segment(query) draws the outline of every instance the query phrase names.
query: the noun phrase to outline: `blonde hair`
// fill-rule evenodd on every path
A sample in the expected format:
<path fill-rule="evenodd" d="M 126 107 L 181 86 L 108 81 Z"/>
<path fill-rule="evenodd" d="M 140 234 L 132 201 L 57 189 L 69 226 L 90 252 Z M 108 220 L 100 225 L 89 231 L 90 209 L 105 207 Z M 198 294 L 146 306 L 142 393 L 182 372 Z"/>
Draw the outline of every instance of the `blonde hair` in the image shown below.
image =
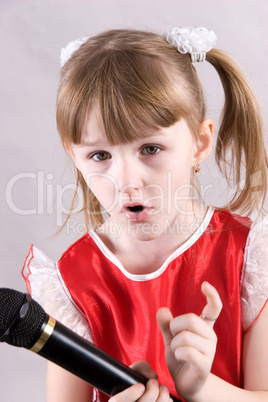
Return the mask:
<path fill-rule="evenodd" d="M 194 67 L 188 54 L 184 55 L 180 53 L 161 36 L 151 32 L 132 30 L 110 30 L 90 38 L 71 56 L 62 69 L 57 100 L 57 124 L 63 145 L 80 144 L 83 127 L 91 107 L 96 105 L 100 113 L 107 138 L 111 144 L 130 142 L 138 138 L 142 138 L 161 127 L 169 127 L 182 118 L 186 120 L 194 136 L 198 137 L 198 127 L 205 117 L 205 105 L 202 87 Z M 225 93 L 225 103 L 216 146 L 216 160 L 222 172 L 229 178 L 229 174 L 223 163 L 229 163 L 233 171 L 234 182 L 238 184 L 241 180 L 243 165 L 245 166 L 245 184 L 241 192 L 239 187 L 227 208 L 234 211 L 239 209 L 249 213 L 257 207 L 266 195 L 266 178 L 267 160 L 263 140 L 263 123 L 257 102 L 240 69 L 230 56 L 219 50 L 212 49 L 207 55 L 207 59 L 217 70 L 221 79 Z M 102 208 L 86 184 L 80 172 L 77 170 L 77 184 L 83 186 L 85 221 L 88 226 L 97 227 L 103 223 Z M 252 192 L 252 181 L 258 171 L 262 173 L 262 179 L 257 192 Z M 231 160 L 227 158 L 230 150 Z M 71 209 L 75 204 L 75 197 Z"/>

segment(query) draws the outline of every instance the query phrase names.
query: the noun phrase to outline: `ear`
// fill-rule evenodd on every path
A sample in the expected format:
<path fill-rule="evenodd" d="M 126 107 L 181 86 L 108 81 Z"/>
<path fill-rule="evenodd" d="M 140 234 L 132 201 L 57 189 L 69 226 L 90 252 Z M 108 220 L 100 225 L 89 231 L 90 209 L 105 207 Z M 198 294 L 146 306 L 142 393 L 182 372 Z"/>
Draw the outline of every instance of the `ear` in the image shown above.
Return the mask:
<path fill-rule="evenodd" d="M 213 146 L 214 124 L 213 120 L 209 118 L 207 118 L 200 124 L 199 129 L 199 135 L 197 139 L 196 140 L 196 153 L 195 151 L 193 166 L 200 164 L 209 156 Z"/>

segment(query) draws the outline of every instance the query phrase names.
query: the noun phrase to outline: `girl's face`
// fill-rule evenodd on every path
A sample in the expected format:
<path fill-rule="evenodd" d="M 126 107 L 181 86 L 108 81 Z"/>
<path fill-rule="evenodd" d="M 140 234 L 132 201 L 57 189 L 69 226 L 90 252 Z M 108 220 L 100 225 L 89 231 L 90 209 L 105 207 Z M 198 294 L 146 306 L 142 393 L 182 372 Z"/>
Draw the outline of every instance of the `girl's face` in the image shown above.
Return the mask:
<path fill-rule="evenodd" d="M 73 144 L 70 151 L 74 161 L 94 195 L 109 214 L 112 222 L 128 229 L 140 239 L 152 239 L 164 233 L 178 222 L 187 221 L 187 217 L 192 213 L 192 201 L 190 197 L 191 172 L 193 167 L 202 161 L 202 152 L 204 152 L 204 144 L 200 141 L 196 141 L 184 119 L 167 128 L 163 128 L 133 142 L 111 146 L 106 138 L 97 109 L 93 108 L 88 116 L 81 139 L 81 144 L 77 145 Z"/>

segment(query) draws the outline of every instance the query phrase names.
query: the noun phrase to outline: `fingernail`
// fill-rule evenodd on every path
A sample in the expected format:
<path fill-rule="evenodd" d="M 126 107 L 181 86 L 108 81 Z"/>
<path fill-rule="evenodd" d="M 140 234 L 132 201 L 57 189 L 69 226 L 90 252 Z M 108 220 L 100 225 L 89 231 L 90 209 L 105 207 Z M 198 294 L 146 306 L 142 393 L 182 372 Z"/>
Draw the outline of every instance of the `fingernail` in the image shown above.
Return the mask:
<path fill-rule="evenodd" d="M 143 393 L 145 392 L 145 385 L 141 383 L 137 384 L 137 386 L 140 392 Z"/>
<path fill-rule="evenodd" d="M 168 386 L 162 385 L 161 384 L 160 388 L 163 392 L 168 393 L 169 393 L 169 391 L 167 387 Z"/>
<path fill-rule="evenodd" d="M 157 379 L 153 378 L 150 378 L 148 382 L 149 383 L 152 385 L 150 386 L 159 387 L 159 385 Z"/>
<path fill-rule="evenodd" d="M 213 289 L 214 287 L 212 284 L 206 281 L 207 282 L 205 282 L 207 286 Z"/>

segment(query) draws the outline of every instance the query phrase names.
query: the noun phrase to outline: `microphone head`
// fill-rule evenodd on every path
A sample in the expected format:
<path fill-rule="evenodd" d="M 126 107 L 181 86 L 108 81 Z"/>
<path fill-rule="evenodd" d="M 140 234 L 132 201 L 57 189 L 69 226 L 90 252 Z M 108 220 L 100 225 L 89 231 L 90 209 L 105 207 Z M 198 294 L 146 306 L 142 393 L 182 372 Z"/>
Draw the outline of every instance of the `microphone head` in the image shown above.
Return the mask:
<path fill-rule="evenodd" d="M 40 330 L 45 320 L 47 315 L 41 306 L 28 295 L 12 289 L 4 288 L 0 288 L 0 341 L 4 341 L 14 346 L 30 349 L 36 342 L 40 335 Z"/>

